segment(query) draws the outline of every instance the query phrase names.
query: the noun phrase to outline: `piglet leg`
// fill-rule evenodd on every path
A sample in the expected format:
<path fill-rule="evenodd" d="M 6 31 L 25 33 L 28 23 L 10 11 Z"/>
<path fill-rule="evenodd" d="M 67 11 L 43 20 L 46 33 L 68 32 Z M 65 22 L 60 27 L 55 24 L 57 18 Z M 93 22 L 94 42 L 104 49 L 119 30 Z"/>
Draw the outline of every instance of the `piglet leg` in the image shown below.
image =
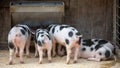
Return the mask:
<path fill-rule="evenodd" d="M 19 54 L 18 47 L 15 47 L 15 53 L 16 57 L 19 57 Z"/>
<path fill-rule="evenodd" d="M 29 54 L 30 50 L 29 52 L 30 42 L 30 38 L 28 41 L 27 39 L 26 48 L 26 55 L 29 59 L 30 57 L 30 52 Z"/>
<path fill-rule="evenodd" d="M 48 55 L 48 61 L 51 62 L 51 49 L 49 49 L 47 53 Z"/>
<path fill-rule="evenodd" d="M 10 50 L 10 56 L 9 61 L 9 65 L 12 65 L 13 63 L 13 61 L 14 49 L 10 49 L 9 52 Z"/>
<path fill-rule="evenodd" d="M 79 47 L 76 47 L 75 50 L 74 60 L 73 63 L 76 63 L 77 61 L 79 51 Z"/>
<path fill-rule="evenodd" d="M 66 63 L 69 64 L 70 62 L 71 50 L 70 46 L 68 46 L 66 47 L 67 53 L 67 59 Z"/>
<path fill-rule="evenodd" d="M 52 56 L 55 57 L 56 55 L 56 45 L 53 41 L 53 47 L 52 54 L 53 52 Z"/>
<path fill-rule="evenodd" d="M 24 63 L 23 58 L 23 56 L 24 48 L 20 48 L 20 63 Z"/>
<path fill-rule="evenodd" d="M 41 47 L 38 47 L 39 57 L 39 64 L 42 64 L 43 56 L 43 51 Z"/>
<path fill-rule="evenodd" d="M 35 44 L 35 58 L 39 57 L 38 56 L 38 48 L 36 42 Z"/>

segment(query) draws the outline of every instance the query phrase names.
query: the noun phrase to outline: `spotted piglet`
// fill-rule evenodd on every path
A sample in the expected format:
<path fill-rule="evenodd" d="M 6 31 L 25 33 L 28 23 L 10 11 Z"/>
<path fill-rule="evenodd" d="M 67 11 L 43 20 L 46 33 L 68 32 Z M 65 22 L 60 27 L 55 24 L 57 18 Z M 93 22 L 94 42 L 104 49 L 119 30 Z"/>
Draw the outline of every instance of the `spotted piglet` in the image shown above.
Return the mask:
<path fill-rule="evenodd" d="M 29 51 L 30 41 L 31 35 L 29 27 L 27 25 L 23 25 L 17 24 L 19 25 L 14 26 L 10 31 L 8 35 L 8 45 L 10 53 L 9 64 L 13 64 L 13 60 L 14 50 L 15 47 L 15 52 L 16 56 L 19 56 L 20 53 L 20 63 L 24 63 L 23 58 L 24 49 L 26 46 L 26 55 L 29 56 Z M 21 51 L 18 51 L 19 50 Z"/>
<path fill-rule="evenodd" d="M 79 50 L 81 39 L 81 35 L 77 35 L 78 33 L 78 32 L 75 28 L 68 25 L 57 25 L 53 24 L 55 25 L 50 25 L 48 28 L 49 31 L 52 37 L 53 43 L 53 55 L 57 54 L 56 53 L 55 49 L 56 51 L 55 47 L 56 48 L 55 42 L 56 43 L 58 43 L 65 46 L 67 51 L 67 59 L 66 63 L 69 64 L 70 63 L 71 49 L 74 48 L 75 48 L 75 52 L 74 59 L 73 63 L 76 63 L 77 62 L 77 58 Z"/>
<path fill-rule="evenodd" d="M 98 61 L 110 59 L 115 59 L 116 61 L 116 58 L 114 54 L 115 52 L 114 53 L 115 49 L 115 46 L 113 45 L 108 41 L 101 39 L 81 39 L 81 44 L 80 53 L 80 57 L 85 58 L 89 60 Z"/>
<path fill-rule="evenodd" d="M 44 54 L 43 50 L 47 50 L 48 58 L 49 62 L 51 62 L 51 55 L 52 45 L 52 41 L 51 37 L 49 33 L 46 29 L 37 29 L 35 33 L 35 45 L 37 50 L 39 54 L 39 63 L 42 64 L 43 56 L 43 52 Z"/>

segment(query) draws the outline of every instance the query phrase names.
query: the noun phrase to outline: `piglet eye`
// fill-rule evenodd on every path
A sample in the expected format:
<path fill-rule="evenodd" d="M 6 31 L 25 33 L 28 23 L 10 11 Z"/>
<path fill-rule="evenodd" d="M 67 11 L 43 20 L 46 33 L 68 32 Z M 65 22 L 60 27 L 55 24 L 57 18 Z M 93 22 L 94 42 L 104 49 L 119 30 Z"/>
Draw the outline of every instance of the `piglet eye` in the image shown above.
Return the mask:
<path fill-rule="evenodd" d="M 41 35 L 42 38 L 44 35 Z"/>
<path fill-rule="evenodd" d="M 91 48 L 91 51 L 93 51 L 93 48 Z"/>
<path fill-rule="evenodd" d="M 101 51 L 100 53 L 99 51 L 99 55 L 102 55 Z"/>

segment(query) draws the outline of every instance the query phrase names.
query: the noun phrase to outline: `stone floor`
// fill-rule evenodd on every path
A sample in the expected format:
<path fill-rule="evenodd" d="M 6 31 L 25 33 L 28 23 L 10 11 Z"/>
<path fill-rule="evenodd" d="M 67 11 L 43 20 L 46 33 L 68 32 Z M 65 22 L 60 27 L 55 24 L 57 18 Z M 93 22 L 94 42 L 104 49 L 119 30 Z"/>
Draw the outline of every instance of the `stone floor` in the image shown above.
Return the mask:
<path fill-rule="evenodd" d="M 66 61 L 66 57 L 56 57 L 52 59 L 52 63 L 48 63 L 48 62 L 47 58 L 44 58 L 43 63 L 44 64 L 38 64 L 38 58 L 34 58 L 34 54 L 32 52 L 31 56 L 33 57 L 29 58 L 26 58 L 24 55 L 24 59 L 25 63 L 24 64 L 20 64 L 19 62 L 19 58 L 16 58 L 15 56 L 14 61 L 14 65 L 8 65 L 9 55 L 9 51 L 7 50 L 0 50 L 0 68 L 120 68 L 120 60 L 116 60 L 118 61 L 116 62 L 112 60 L 106 61 L 97 62 L 93 61 L 88 61 L 85 59 L 79 59 L 78 62 L 79 63 L 73 64 L 71 59 L 71 64 L 68 65 L 64 62 Z"/>

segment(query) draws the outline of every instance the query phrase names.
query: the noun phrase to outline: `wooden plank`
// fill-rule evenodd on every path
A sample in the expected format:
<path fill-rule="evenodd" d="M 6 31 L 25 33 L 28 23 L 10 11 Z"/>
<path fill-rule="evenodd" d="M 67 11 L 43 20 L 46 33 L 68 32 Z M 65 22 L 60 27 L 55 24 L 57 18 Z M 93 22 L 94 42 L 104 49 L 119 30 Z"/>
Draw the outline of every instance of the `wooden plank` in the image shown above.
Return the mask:
<path fill-rule="evenodd" d="M 78 0 L 78 11 L 77 15 L 78 13 L 78 18 L 76 18 L 77 25 L 76 25 L 79 30 L 80 30 L 83 35 L 83 38 L 91 38 L 91 22 L 92 24 L 91 20 L 91 16 L 93 15 L 91 13 L 92 9 L 91 11 L 92 7 L 91 9 L 92 4 L 90 0 L 86 0 L 82 1 L 83 0 Z"/>
<path fill-rule="evenodd" d="M 11 0 L 0 0 L 0 8 L 5 7 L 9 7 L 10 1 Z"/>
<path fill-rule="evenodd" d="M 75 0 L 70 0 L 70 4 L 69 8 L 70 6 L 69 13 L 70 11 L 69 18 L 71 18 L 67 21 L 69 21 L 68 24 L 75 25 L 77 24 L 76 21 L 78 14 L 77 15 L 78 11 L 78 0 L 74 1 Z"/>
<path fill-rule="evenodd" d="M 78 25 L 76 25 L 78 28 L 83 33 L 83 37 L 86 38 L 100 38 L 104 39 L 111 40 L 110 35 L 112 37 L 110 32 L 111 32 L 113 31 L 108 29 L 112 29 L 112 15 L 111 17 L 112 13 L 110 8 L 112 8 L 112 6 L 108 5 L 105 4 L 108 2 L 112 3 L 112 1 L 102 0 L 83 0 L 85 1 L 79 0 L 78 3 L 79 3 L 78 6 L 78 11 L 77 15 L 78 13 L 78 19 L 77 17 L 76 21 Z M 106 10 L 109 6 L 109 10 L 107 12 Z M 107 21 L 108 22 L 109 20 L 109 27 L 108 25 Z M 109 33 L 110 36 L 108 36 Z"/>
<path fill-rule="evenodd" d="M 36 1 L 40 2 L 53 1 L 60 1 L 64 2 L 66 7 L 69 7 L 69 0 L 11 0 L 11 2 L 14 1 L 20 1 L 18 2 L 23 1 Z"/>
<path fill-rule="evenodd" d="M 11 27 L 11 23 L 10 18 L 9 8 L 3 8 L 1 9 L 0 10 L 0 24 L 1 22 L 0 28 L 1 26 L 0 31 L 0 43 L 7 43 L 7 39 L 8 33 Z"/>
<path fill-rule="evenodd" d="M 106 27 L 107 39 L 112 42 L 113 42 L 113 31 L 114 33 L 113 28 L 113 24 L 116 24 L 114 23 L 113 22 L 113 2 L 114 4 L 113 0 L 105 0 L 107 1 L 106 4 L 107 8 L 106 6 Z"/>
<path fill-rule="evenodd" d="M 11 11 L 10 9 L 10 11 L 13 12 L 62 12 L 64 15 L 64 2 L 43 2 L 45 3 L 41 2 L 15 2 L 11 3 L 14 4 L 10 6 Z M 20 3 L 22 4 L 19 4 Z"/>
<path fill-rule="evenodd" d="M 56 1 L 55 2 L 59 1 L 57 2 L 64 2 L 65 4 L 65 6 L 66 12 L 69 8 L 70 0 L 34 0 L 37 2 L 37 1 L 40 2 L 48 2 L 46 1 L 51 2 L 51 1 L 53 2 Z M 11 2 L 15 1 L 19 2 L 24 1 L 35 1 L 33 0 L 11 0 Z"/>
<path fill-rule="evenodd" d="M 46 2 L 49 1 L 47 2 L 54 1 L 58 1 L 66 3 L 65 4 L 65 15 L 62 20 L 62 21 L 66 22 L 66 20 L 70 19 L 68 18 L 70 13 L 69 10 L 70 0 L 36 0 L 34 1 L 42 2 Z M 23 1 L 33 1 L 35 0 L 11 0 L 11 2 L 14 1 L 20 1 L 18 2 Z"/>
<path fill-rule="evenodd" d="M 116 38 L 117 40 L 116 35 L 117 37 L 116 29 L 117 25 L 116 27 L 117 21 L 117 16 L 116 18 L 117 14 L 117 7 L 116 9 L 117 1 L 119 0 L 114 0 L 113 3 L 113 41 L 115 45 L 120 46 L 118 45 L 117 44 Z"/>
<path fill-rule="evenodd" d="M 92 8 L 92 17 L 93 15 L 91 22 L 92 20 L 93 25 L 92 26 L 92 32 L 91 33 L 93 38 L 96 38 L 107 39 L 106 26 L 106 0 L 102 0 L 96 1 L 97 0 L 92 0 L 92 5 L 93 3 Z"/>

